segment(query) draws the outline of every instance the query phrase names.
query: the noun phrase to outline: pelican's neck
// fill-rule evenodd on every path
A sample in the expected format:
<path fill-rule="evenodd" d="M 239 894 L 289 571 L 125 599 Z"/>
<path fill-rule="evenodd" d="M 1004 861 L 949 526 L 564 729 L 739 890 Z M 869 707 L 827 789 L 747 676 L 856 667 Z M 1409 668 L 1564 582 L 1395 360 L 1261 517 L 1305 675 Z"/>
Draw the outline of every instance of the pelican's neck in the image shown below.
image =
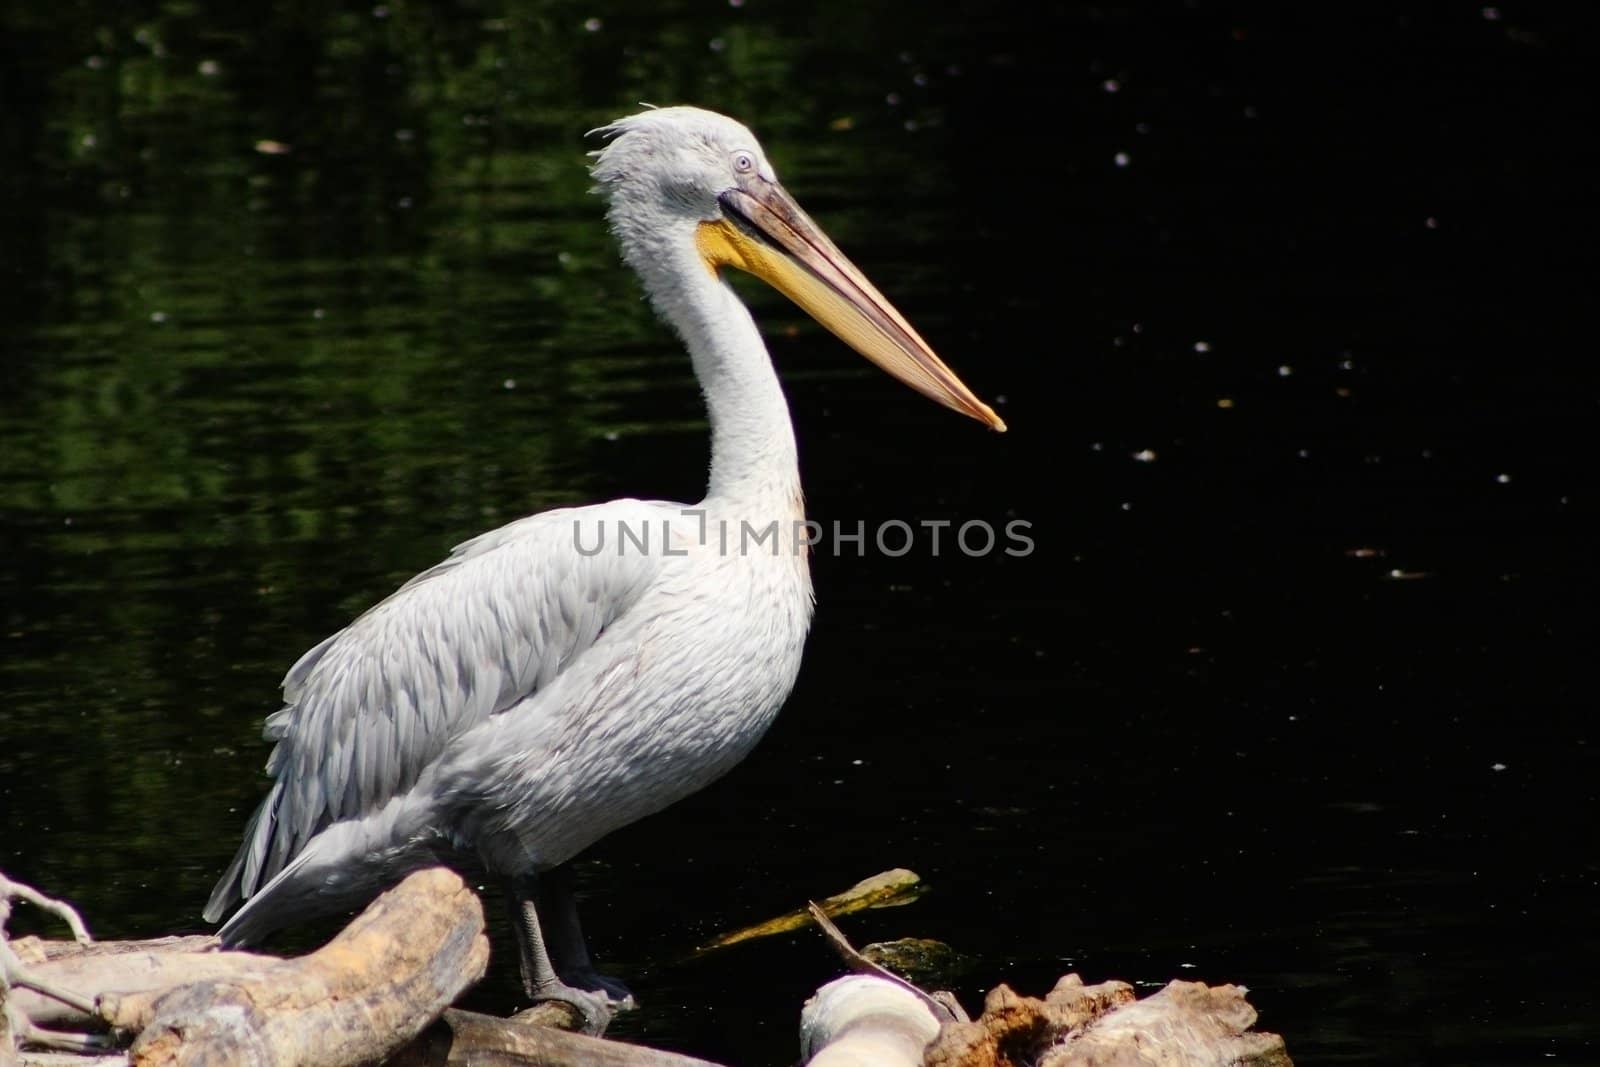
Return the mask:
<path fill-rule="evenodd" d="M 749 311 L 726 282 L 711 272 L 692 248 L 655 256 L 628 258 L 641 275 L 655 307 L 677 330 L 689 351 L 706 400 L 713 438 L 707 501 L 766 509 L 772 506 L 794 507 L 800 498 L 797 452 L 788 407 L 768 352 Z"/>

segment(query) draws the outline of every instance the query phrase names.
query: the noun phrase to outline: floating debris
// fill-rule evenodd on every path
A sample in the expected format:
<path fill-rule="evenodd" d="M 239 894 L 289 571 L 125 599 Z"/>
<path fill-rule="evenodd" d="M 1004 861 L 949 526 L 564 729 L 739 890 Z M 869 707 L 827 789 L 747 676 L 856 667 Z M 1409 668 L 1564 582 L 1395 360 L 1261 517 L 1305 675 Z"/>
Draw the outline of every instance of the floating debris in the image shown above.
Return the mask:
<path fill-rule="evenodd" d="M 1433 577 L 1433 572 L 1423 571 L 1410 571 L 1399 568 L 1393 568 L 1384 575 L 1385 580 L 1396 581 L 1412 581 L 1425 579 Z"/>
<path fill-rule="evenodd" d="M 928 890 L 916 872 L 897 867 L 866 879 L 818 904 L 828 916 L 844 915 L 867 909 L 899 906 L 911 903 Z M 719 936 L 695 951 L 696 956 L 745 941 L 793 931 L 812 924 L 813 920 L 807 911 L 802 909 Z"/>
<path fill-rule="evenodd" d="M 942 941 L 920 938 L 903 938 L 895 941 L 871 943 L 862 948 L 861 953 L 865 958 L 919 985 L 944 987 L 953 978 L 970 969 L 973 960 Z"/>

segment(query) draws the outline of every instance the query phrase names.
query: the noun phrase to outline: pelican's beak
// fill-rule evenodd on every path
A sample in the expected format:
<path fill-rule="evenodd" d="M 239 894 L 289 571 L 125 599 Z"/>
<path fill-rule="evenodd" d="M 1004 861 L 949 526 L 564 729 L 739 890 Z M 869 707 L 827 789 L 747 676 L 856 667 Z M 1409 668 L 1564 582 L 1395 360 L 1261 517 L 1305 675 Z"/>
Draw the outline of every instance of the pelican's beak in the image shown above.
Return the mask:
<path fill-rule="evenodd" d="M 1006 425 L 991 407 L 980 401 L 851 262 L 837 248 L 779 184 L 754 175 L 720 197 L 724 218 L 700 224 L 696 239 L 700 253 L 714 272 L 727 265 L 757 276 L 778 289 L 852 348 L 904 383 L 933 400 L 985 423 L 994 430 L 1005 431 Z"/>

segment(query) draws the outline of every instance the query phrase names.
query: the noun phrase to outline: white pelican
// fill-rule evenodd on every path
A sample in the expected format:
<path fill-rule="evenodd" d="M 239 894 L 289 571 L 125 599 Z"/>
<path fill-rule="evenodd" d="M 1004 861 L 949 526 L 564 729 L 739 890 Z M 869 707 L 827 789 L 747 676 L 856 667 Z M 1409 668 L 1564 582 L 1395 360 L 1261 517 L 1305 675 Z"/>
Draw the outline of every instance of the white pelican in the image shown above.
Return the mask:
<path fill-rule="evenodd" d="M 784 395 L 753 318 L 720 273 L 735 266 L 771 283 L 860 353 L 918 391 L 999 431 L 1002 419 L 976 398 L 783 190 L 755 137 L 740 123 L 708 111 L 674 106 L 627 117 L 597 131 L 611 139 L 592 167 L 612 231 L 660 315 L 683 337 L 705 396 L 712 433 L 709 488 L 698 506 L 629 499 L 537 514 L 476 537 L 300 658 L 283 680 L 284 707 L 265 721 L 274 785 L 246 827 L 243 844 L 210 898 L 204 916 L 216 922 L 237 898 L 245 902 L 219 932 L 225 944 L 240 945 L 312 915 L 356 907 L 409 871 L 440 862 L 481 868 L 507 885 L 529 998 L 568 1000 L 597 1029 L 632 998 L 620 983 L 595 973 L 579 929 L 565 864 L 599 838 L 706 786 L 740 762 L 766 730 L 795 683 L 813 607 L 806 546 L 794 532 L 804 517 L 795 441 Z M 778 523 L 777 543 L 747 539 Z"/>

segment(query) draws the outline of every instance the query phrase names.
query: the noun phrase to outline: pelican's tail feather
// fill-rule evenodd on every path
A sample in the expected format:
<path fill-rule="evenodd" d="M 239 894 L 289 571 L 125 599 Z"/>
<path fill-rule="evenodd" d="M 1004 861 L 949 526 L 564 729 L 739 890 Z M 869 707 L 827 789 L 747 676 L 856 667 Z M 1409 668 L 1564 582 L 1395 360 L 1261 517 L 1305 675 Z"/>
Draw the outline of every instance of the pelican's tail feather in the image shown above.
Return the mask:
<path fill-rule="evenodd" d="M 441 862 L 436 834 L 415 832 L 418 820 L 408 818 L 405 804 L 399 798 L 369 817 L 336 823 L 317 834 L 294 860 L 251 896 L 217 933 L 226 948 L 253 944 L 285 925 L 360 907 L 410 872 Z"/>
<path fill-rule="evenodd" d="M 276 783 L 248 821 L 239 850 L 213 890 L 202 915 L 207 922 L 217 922 L 236 900 L 249 899 L 257 889 L 273 838 L 273 831 L 278 803 L 283 790 L 283 783 Z"/>

